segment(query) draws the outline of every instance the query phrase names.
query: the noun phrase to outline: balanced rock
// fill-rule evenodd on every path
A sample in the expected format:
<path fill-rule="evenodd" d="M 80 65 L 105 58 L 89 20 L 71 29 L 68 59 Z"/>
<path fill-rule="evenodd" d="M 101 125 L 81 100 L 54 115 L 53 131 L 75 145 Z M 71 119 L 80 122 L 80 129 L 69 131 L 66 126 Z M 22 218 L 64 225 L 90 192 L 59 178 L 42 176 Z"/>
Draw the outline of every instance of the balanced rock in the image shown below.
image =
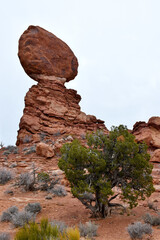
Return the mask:
<path fill-rule="evenodd" d="M 63 79 L 68 81 L 76 76 L 77 72 L 77 67 L 78 65 L 77 60 L 70 48 L 63 42 L 52 34 L 39 27 L 30 26 L 21 37 L 19 43 L 19 55 L 21 63 L 28 75 L 38 81 L 38 84 L 31 87 L 25 97 L 25 106 L 23 115 L 20 121 L 18 135 L 16 144 L 19 145 L 25 143 L 26 138 L 33 143 L 44 141 L 51 143 L 51 144 L 59 139 L 65 139 L 69 135 L 77 137 L 78 136 L 84 139 L 85 134 L 88 132 L 100 129 L 108 132 L 104 124 L 104 121 L 98 119 L 92 115 L 87 115 L 81 111 L 79 104 L 81 97 L 76 91 L 65 87 Z"/>
<path fill-rule="evenodd" d="M 29 26 L 27 30 L 23 33 L 19 40 L 19 50 L 18 55 L 21 63 L 26 73 L 33 79 L 37 81 L 46 80 L 59 80 L 63 82 L 73 80 L 77 74 L 78 63 L 77 59 L 72 51 L 68 46 L 68 45 L 51 33 L 42 28 L 38 26 Z"/>

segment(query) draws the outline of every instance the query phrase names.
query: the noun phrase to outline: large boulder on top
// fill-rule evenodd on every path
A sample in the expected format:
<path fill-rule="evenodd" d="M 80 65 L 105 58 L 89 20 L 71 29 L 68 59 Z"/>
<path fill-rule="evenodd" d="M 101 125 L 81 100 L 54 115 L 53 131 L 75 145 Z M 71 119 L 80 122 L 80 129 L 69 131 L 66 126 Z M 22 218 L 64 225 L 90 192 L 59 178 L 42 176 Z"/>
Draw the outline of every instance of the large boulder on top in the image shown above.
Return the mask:
<path fill-rule="evenodd" d="M 77 74 L 78 63 L 77 59 L 72 51 L 67 44 L 53 34 L 38 26 L 29 26 L 27 30 L 22 34 L 19 40 L 19 50 L 18 55 L 21 63 L 26 73 L 33 79 L 37 81 L 45 80 L 59 80 L 63 82 L 73 80 Z"/>

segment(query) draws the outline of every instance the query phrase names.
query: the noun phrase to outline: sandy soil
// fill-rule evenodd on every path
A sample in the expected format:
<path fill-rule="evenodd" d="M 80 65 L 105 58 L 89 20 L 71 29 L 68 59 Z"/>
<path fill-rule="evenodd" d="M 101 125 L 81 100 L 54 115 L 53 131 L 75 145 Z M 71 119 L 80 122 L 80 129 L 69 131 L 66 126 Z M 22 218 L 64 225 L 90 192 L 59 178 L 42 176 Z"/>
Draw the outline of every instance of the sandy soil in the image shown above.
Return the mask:
<path fill-rule="evenodd" d="M 70 226 L 76 225 L 80 223 L 80 222 L 84 223 L 89 221 L 93 221 L 99 225 L 98 232 L 98 236 L 94 239 L 99 240 L 130 240 L 129 236 L 126 229 L 128 225 L 136 221 L 142 221 L 143 223 L 142 216 L 148 212 L 152 214 L 156 214 L 154 210 L 148 208 L 147 201 L 155 202 L 155 203 L 160 210 L 160 192 L 155 192 L 150 198 L 150 199 L 139 203 L 138 207 L 135 208 L 122 215 L 116 209 L 110 216 L 105 219 L 94 219 L 90 217 L 90 213 L 77 199 L 72 197 L 69 187 L 66 188 L 68 192 L 67 196 L 63 197 L 54 197 L 50 200 L 45 199 L 47 193 L 42 191 L 26 192 L 22 192 L 20 188 L 13 186 L 15 179 L 7 184 L 0 186 L 0 214 L 8 208 L 16 205 L 21 210 L 30 202 L 40 202 L 42 209 L 41 213 L 37 215 L 36 220 L 39 222 L 42 217 L 47 217 L 51 220 L 59 220 L 63 221 Z M 4 157 L 0 156 L 1 161 L 0 166 L 8 166 L 12 163 L 16 161 L 17 165 L 18 166 L 11 170 L 15 172 L 15 178 L 19 173 L 32 170 L 32 161 L 34 161 L 36 167 L 38 167 L 39 171 L 52 171 L 57 169 L 57 163 L 58 159 L 52 159 L 48 160 L 41 158 L 33 156 L 28 157 L 22 156 L 17 156 L 17 158 L 14 156 L 9 157 L 5 162 L 3 158 Z M 10 223 L 4 223 L 0 222 L 0 232 L 10 232 L 13 240 L 15 233 L 18 230 Z M 153 227 L 153 236 L 149 239 L 156 240 L 160 240 L 160 231 L 157 227 Z M 9 189 L 13 190 L 14 194 L 11 196 L 4 192 Z"/>

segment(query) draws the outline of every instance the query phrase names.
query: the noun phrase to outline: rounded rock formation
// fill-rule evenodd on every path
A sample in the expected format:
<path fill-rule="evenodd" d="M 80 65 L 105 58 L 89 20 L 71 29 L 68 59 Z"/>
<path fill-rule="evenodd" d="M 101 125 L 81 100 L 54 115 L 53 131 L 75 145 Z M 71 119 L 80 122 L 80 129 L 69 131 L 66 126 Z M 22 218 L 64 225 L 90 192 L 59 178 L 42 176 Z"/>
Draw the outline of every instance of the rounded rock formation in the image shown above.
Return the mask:
<path fill-rule="evenodd" d="M 68 46 L 68 45 L 58 38 L 53 34 L 38 26 L 29 26 L 27 30 L 22 34 L 19 40 L 19 50 L 18 54 L 21 64 L 25 71 L 30 77 L 38 82 L 42 80 L 46 81 L 47 80 L 58 80 L 64 83 L 74 79 L 77 74 L 78 63 L 77 59 L 72 51 Z"/>

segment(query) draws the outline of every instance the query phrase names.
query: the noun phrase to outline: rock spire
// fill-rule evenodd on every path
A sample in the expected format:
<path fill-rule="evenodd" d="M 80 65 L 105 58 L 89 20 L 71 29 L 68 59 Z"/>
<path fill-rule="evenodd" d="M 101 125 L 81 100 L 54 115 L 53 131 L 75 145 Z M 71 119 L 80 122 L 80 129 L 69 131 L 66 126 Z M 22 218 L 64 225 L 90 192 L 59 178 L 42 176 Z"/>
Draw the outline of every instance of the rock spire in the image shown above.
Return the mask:
<path fill-rule="evenodd" d="M 68 45 L 51 33 L 37 26 L 29 26 L 27 30 L 21 35 L 19 42 L 19 50 L 18 55 L 23 68 L 28 75 L 33 79 L 39 83 L 31 87 L 25 97 L 25 106 L 23 115 L 20 121 L 17 139 L 17 145 L 28 142 L 39 142 L 43 139 L 54 140 L 54 137 L 69 134 L 77 136 L 82 136 L 86 134 L 86 132 L 101 129 L 108 131 L 105 126 L 103 121 L 98 119 L 94 116 L 86 114 L 80 110 L 79 103 L 81 99 L 80 95 L 75 90 L 67 89 L 64 85 L 64 83 L 74 79 L 77 74 L 78 64 L 77 59 L 72 51 L 68 46 Z"/>

